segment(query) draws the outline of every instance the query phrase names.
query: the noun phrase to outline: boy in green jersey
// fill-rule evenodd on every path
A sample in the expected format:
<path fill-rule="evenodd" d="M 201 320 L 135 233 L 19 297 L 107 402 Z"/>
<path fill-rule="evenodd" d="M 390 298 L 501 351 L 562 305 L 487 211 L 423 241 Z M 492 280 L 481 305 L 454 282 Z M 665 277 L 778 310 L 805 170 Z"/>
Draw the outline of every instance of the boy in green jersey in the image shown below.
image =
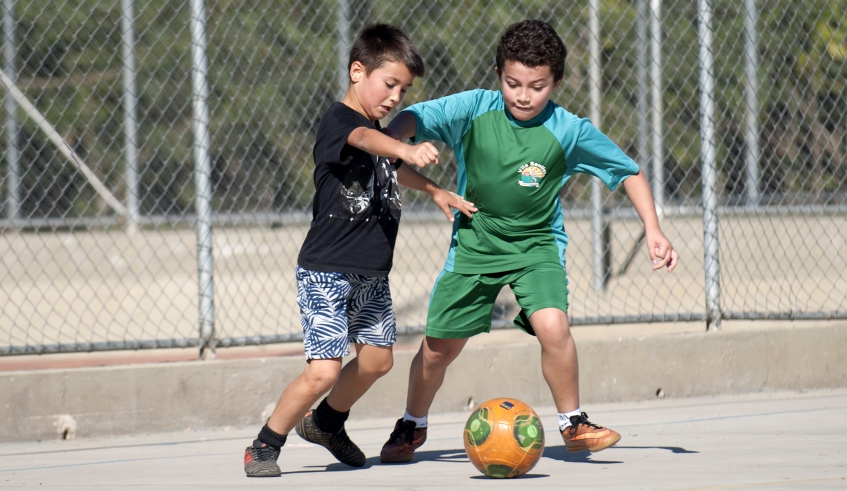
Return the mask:
<path fill-rule="evenodd" d="M 499 290 L 509 284 L 522 310 L 515 322 L 540 341 L 542 371 L 557 407 L 561 433 L 569 451 L 599 451 L 616 443 L 621 436 L 615 431 L 589 422 L 579 403 L 577 354 L 567 318 L 567 284 L 564 252 L 569 238 L 564 230 L 559 191 L 573 173 L 586 173 L 599 178 L 612 190 L 622 183 L 645 228 L 646 242 L 653 269 L 674 269 L 679 257 L 660 228 L 649 185 L 638 165 L 586 119 L 580 119 L 548 99 L 563 79 L 566 46 L 548 23 L 529 20 L 510 25 L 498 43 L 495 70 L 501 83 L 501 91 L 473 90 L 414 105 L 399 114 L 387 127 L 397 139 L 438 140 L 452 146 L 458 163 L 457 193 L 476 206 L 477 212 L 470 218 L 460 214 L 454 224 L 451 243 L 444 269 L 436 280 L 430 299 L 425 339 L 411 366 L 406 411 L 381 451 L 382 462 L 404 462 L 412 460 L 415 449 L 425 442 L 428 411 L 449 365 L 460 353 L 469 337 L 490 330 L 492 309 Z M 405 166 L 398 173 L 399 182 L 419 188 L 427 179 Z"/>

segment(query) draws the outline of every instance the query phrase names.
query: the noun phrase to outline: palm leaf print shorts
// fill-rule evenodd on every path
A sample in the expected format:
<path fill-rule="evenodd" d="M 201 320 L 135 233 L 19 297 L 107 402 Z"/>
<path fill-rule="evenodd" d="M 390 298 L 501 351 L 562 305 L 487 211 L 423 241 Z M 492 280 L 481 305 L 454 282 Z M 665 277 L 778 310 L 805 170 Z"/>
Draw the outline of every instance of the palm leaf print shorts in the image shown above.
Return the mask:
<path fill-rule="evenodd" d="M 374 277 L 348 273 L 318 272 L 296 267 L 298 296 L 297 301 L 300 310 L 306 359 L 330 359 L 350 355 L 350 343 L 358 343 L 381 347 L 392 346 L 396 340 L 396 321 L 387 277 Z"/>

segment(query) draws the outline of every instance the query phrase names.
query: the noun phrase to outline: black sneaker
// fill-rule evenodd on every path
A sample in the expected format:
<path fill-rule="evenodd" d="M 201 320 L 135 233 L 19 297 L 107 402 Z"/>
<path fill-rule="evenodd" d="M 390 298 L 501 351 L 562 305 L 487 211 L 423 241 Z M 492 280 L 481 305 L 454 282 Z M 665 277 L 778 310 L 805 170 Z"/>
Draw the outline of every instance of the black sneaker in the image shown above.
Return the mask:
<path fill-rule="evenodd" d="M 412 421 L 405 421 L 401 418 L 396 422 L 395 427 L 388 440 L 384 445 L 381 452 L 380 457 L 381 462 L 386 463 L 403 463 L 413 460 L 415 450 L 425 443 L 427 434 L 427 427 L 416 428 L 416 424 Z"/>
<path fill-rule="evenodd" d="M 295 429 L 298 435 L 305 440 L 322 446 L 328 449 L 337 460 L 352 467 L 360 467 L 364 466 L 366 462 L 366 458 L 364 454 L 349 438 L 344 427 L 336 434 L 322 431 L 314 424 L 313 411 L 309 411 L 297 425 Z"/>
<path fill-rule="evenodd" d="M 244 457 L 245 469 L 247 477 L 277 477 L 281 475 L 281 470 L 276 461 L 279 456 L 279 450 L 269 446 L 256 438 L 252 446 L 246 448 Z"/>

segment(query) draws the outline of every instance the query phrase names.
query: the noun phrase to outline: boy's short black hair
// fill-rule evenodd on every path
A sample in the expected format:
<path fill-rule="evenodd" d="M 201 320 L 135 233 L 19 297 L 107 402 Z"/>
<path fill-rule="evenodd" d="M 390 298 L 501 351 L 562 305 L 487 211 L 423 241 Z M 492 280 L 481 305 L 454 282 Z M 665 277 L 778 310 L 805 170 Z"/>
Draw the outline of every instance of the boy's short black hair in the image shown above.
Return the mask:
<path fill-rule="evenodd" d="M 496 67 L 501 74 L 506 61 L 518 62 L 528 67 L 534 68 L 542 66 L 549 66 L 556 82 L 560 81 L 564 75 L 565 59 L 567 55 L 567 50 L 563 42 L 552 26 L 542 20 L 525 20 L 509 26 L 501 37 L 497 47 L 496 58 Z"/>
<path fill-rule="evenodd" d="M 410 40 L 402 29 L 386 24 L 373 24 L 365 27 L 355 41 L 351 49 L 348 65 L 348 72 L 354 61 L 359 61 L 365 68 L 367 74 L 389 62 L 403 63 L 414 77 L 423 77 L 425 70 L 424 62 L 417 48 Z"/>

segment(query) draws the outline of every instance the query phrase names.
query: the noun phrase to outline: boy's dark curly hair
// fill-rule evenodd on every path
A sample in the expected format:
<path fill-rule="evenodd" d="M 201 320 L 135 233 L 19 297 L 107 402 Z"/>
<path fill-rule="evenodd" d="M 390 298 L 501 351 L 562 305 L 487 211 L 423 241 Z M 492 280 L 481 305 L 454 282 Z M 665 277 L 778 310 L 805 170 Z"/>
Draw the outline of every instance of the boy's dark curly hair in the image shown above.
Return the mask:
<path fill-rule="evenodd" d="M 405 65 L 412 75 L 416 77 L 423 77 L 425 70 L 424 62 L 417 48 L 410 40 L 402 29 L 386 24 L 372 24 L 365 27 L 359 35 L 352 46 L 348 63 L 348 71 L 354 62 L 358 61 L 364 65 L 367 74 L 389 62 L 401 63 Z"/>
<path fill-rule="evenodd" d="M 515 61 L 532 68 L 544 66 L 549 66 L 556 83 L 564 77 L 564 67 L 567 50 L 563 42 L 551 25 L 541 20 L 525 20 L 509 26 L 501 37 L 497 47 L 496 56 L 496 66 L 501 74 L 505 61 Z"/>

